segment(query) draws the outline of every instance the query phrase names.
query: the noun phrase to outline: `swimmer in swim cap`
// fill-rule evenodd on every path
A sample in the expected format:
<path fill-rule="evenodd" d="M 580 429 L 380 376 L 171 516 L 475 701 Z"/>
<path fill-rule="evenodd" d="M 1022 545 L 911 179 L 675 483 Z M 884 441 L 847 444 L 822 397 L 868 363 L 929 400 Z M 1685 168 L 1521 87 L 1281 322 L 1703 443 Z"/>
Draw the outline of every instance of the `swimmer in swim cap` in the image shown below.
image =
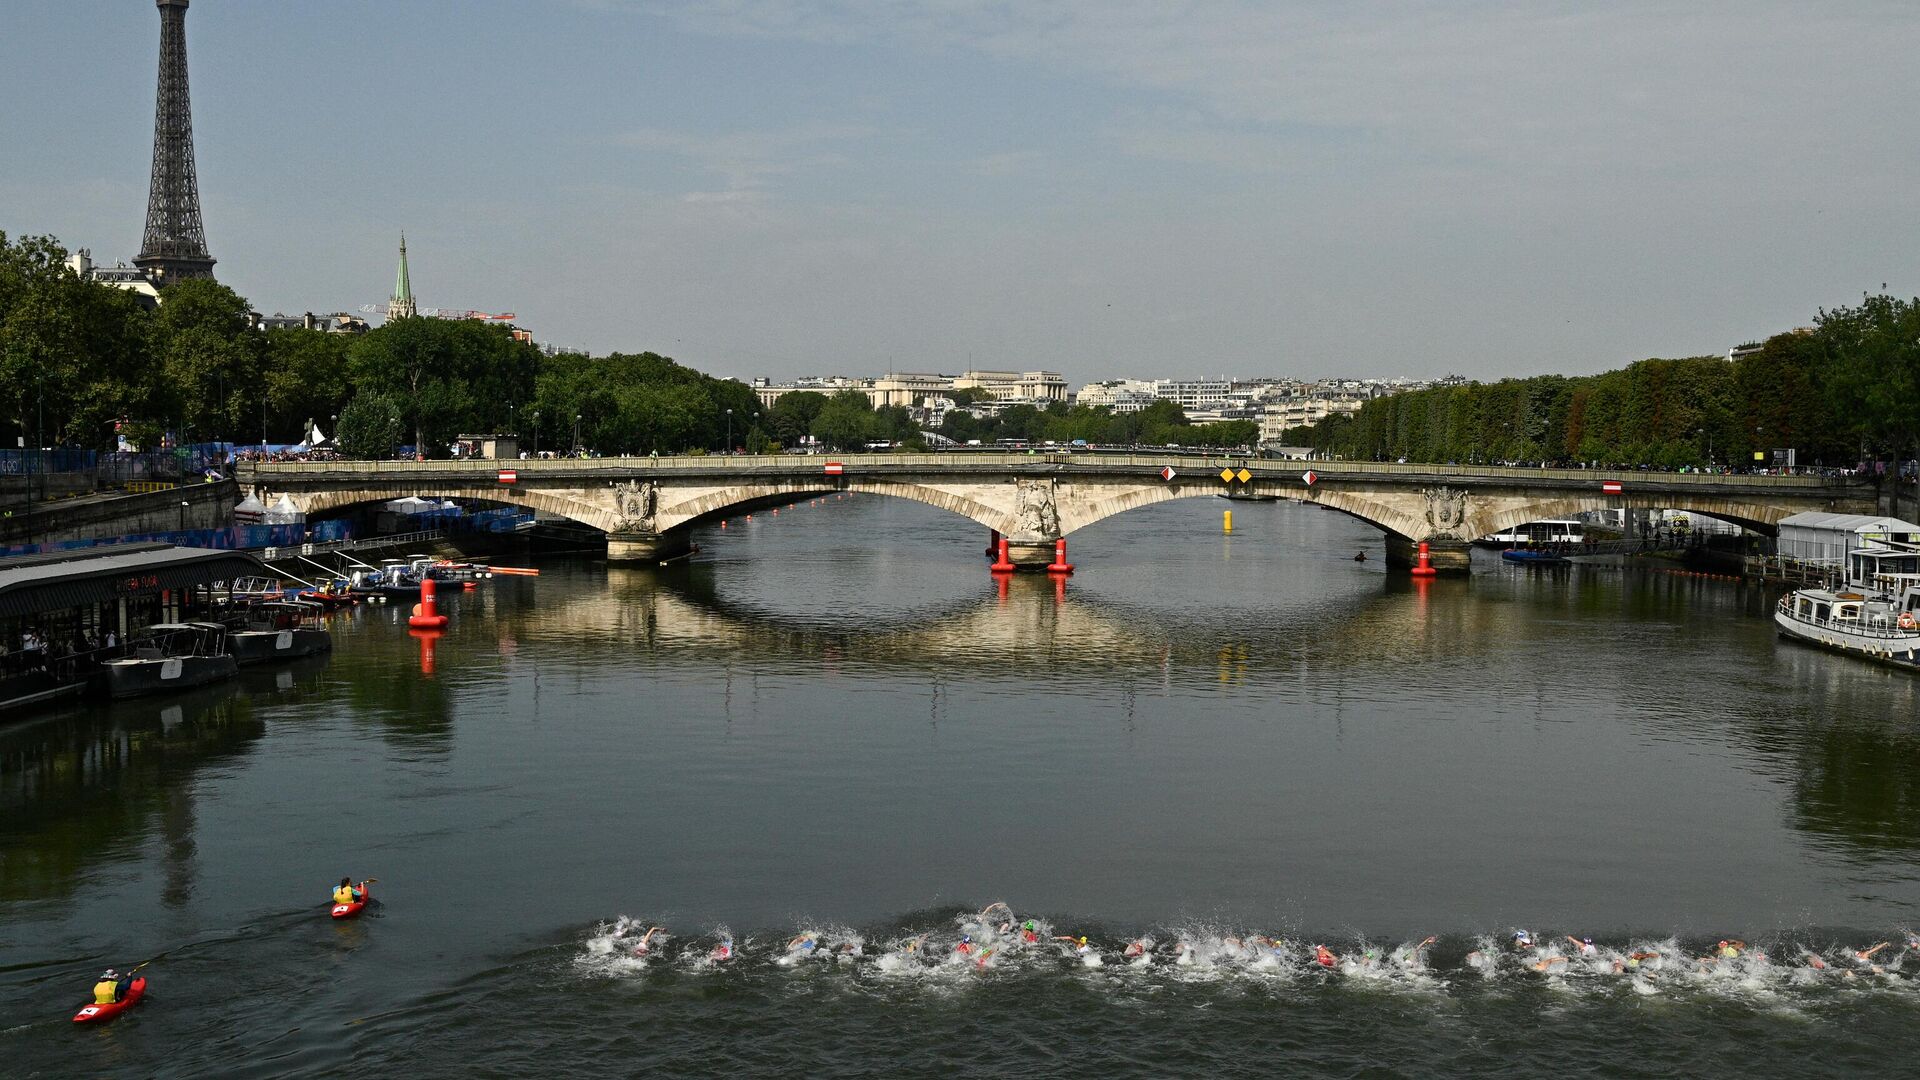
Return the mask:
<path fill-rule="evenodd" d="M 1034 920 L 1029 919 L 1024 922 L 1022 929 L 1022 939 L 1027 943 L 1033 943 L 1037 942 L 1038 938 L 1037 926 Z"/>
<path fill-rule="evenodd" d="M 712 949 L 709 955 L 709 959 L 716 962 L 730 960 L 734 953 L 734 940 L 730 937 L 725 937 Z"/>
<path fill-rule="evenodd" d="M 1575 937 L 1568 935 L 1567 940 L 1573 944 L 1582 957 L 1590 958 L 1597 955 L 1597 949 L 1591 937 Z"/>
<path fill-rule="evenodd" d="M 655 926 L 649 929 L 638 943 L 631 950 L 633 956 L 644 957 L 650 954 L 650 940 L 655 934 L 660 932 L 662 928 Z"/>
<path fill-rule="evenodd" d="M 1324 945 L 1315 945 L 1314 963 L 1324 968 L 1331 969 L 1337 965 L 1337 956 Z"/>
<path fill-rule="evenodd" d="M 1512 935 L 1510 941 L 1512 948 L 1519 950 L 1532 948 L 1534 944 L 1532 936 L 1525 929 L 1518 929 Z"/>

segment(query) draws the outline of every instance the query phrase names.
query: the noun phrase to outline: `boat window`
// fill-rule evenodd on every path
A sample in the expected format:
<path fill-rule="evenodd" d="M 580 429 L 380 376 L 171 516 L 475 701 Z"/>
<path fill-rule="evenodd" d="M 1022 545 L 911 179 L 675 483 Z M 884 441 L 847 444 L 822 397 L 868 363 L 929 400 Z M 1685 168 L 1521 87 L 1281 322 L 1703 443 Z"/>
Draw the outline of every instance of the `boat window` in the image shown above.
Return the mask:
<path fill-rule="evenodd" d="M 1817 603 L 1814 605 L 1813 620 L 1822 622 L 1826 621 L 1829 613 L 1829 606 L 1824 603 Z"/>

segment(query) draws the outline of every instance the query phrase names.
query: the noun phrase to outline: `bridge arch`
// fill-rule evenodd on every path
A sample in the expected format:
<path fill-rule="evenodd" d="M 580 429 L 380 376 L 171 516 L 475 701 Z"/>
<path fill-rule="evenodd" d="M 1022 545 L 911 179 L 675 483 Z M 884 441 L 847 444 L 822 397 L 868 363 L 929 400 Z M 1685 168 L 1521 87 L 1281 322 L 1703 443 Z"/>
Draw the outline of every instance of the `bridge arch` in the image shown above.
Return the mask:
<path fill-rule="evenodd" d="M 617 518 L 605 508 L 572 496 L 567 491 L 536 488 L 521 489 L 497 484 L 485 487 L 434 484 L 422 486 L 415 492 L 326 489 L 289 495 L 296 506 L 310 517 L 350 508 L 383 503 L 412 494 L 422 498 L 471 500 L 528 509 L 567 519 L 598 530 L 610 532 L 617 526 Z M 255 492 L 266 503 L 278 497 L 269 485 L 255 485 L 263 490 Z"/>

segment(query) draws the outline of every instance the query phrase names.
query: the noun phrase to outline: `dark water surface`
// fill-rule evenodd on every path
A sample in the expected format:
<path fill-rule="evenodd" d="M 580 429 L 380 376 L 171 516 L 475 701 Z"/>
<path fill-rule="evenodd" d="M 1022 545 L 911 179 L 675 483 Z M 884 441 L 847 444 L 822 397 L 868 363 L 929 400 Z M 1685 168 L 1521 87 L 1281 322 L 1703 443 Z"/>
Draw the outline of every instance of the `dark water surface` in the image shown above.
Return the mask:
<path fill-rule="evenodd" d="M 1025 577 L 997 592 L 973 525 L 912 503 L 855 497 L 803 504 L 703 534 L 700 562 L 668 572 L 551 561 L 540 579 L 499 579 L 458 598 L 430 678 L 396 608 L 340 616 L 333 657 L 191 696 L 121 704 L 0 727 L 0 1073 L 12 1076 L 526 1075 L 1273 1075 L 1912 1075 L 1920 1043 L 1920 956 L 1901 945 L 1920 920 L 1920 679 L 1776 642 L 1760 589 L 1670 573 L 1586 567 L 1542 573 L 1486 563 L 1472 579 L 1418 587 L 1381 571 L 1377 533 L 1343 516 L 1297 505 L 1235 506 L 1235 535 L 1220 536 L 1218 501 L 1188 499 L 1113 518 L 1071 540 L 1081 572 L 1063 587 Z M 149 1000 L 108 1026 L 69 1024 L 98 969 L 153 958 Z M 1098 967 L 1056 944 L 1010 941 L 976 913 L 995 900 L 1048 935 L 1088 934 Z M 340 875 L 379 877 L 372 917 L 336 925 L 322 905 Z M 1499 944 L 1520 926 L 1559 946 L 1506 955 Z M 1749 944 L 1739 960 L 1695 962 L 1725 936 Z M 630 951 L 647 924 L 667 928 L 644 959 Z M 1599 956 L 1575 957 L 1563 934 L 1594 936 Z M 1435 934 L 1423 965 L 1390 954 Z M 790 938 L 818 933 L 819 953 L 787 956 Z M 1128 964 L 1123 948 L 1151 936 L 1150 963 Z M 1316 943 L 1339 954 L 1332 972 L 1308 962 Z M 708 950 L 730 935 L 738 955 L 708 964 Z M 858 941 L 858 960 L 820 956 Z"/>

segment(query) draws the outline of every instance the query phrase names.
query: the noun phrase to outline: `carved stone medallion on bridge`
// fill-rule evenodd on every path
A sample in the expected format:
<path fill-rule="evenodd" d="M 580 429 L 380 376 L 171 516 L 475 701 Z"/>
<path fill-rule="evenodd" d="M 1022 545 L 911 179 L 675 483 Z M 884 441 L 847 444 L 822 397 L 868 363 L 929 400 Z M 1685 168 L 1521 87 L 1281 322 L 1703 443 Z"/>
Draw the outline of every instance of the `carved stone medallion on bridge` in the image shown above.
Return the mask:
<path fill-rule="evenodd" d="M 630 480 L 613 488 L 620 532 L 656 532 L 656 519 L 658 506 L 658 484 L 655 480 L 639 481 Z"/>
<path fill-rule="evenodd" d="M 1051 478 L 1020 478 L 1016 481 L 1016 509 L 1017 535 L 1022 538 L 1054 539 L 1060 536 L 1060 517 L 1055 498 L 1055 484 Z"/>
<path fill-rule="evenodd" d="M 1427 539 L 1438 538 L 1472 539 L 1461 535 L 1460 531 L 1465 522 L 1467 491 L 1442 486 L 1437 488 L 1424 488 L 1421 493 L 1426 502 L 1425 517 L 1430 530 Z"/>

